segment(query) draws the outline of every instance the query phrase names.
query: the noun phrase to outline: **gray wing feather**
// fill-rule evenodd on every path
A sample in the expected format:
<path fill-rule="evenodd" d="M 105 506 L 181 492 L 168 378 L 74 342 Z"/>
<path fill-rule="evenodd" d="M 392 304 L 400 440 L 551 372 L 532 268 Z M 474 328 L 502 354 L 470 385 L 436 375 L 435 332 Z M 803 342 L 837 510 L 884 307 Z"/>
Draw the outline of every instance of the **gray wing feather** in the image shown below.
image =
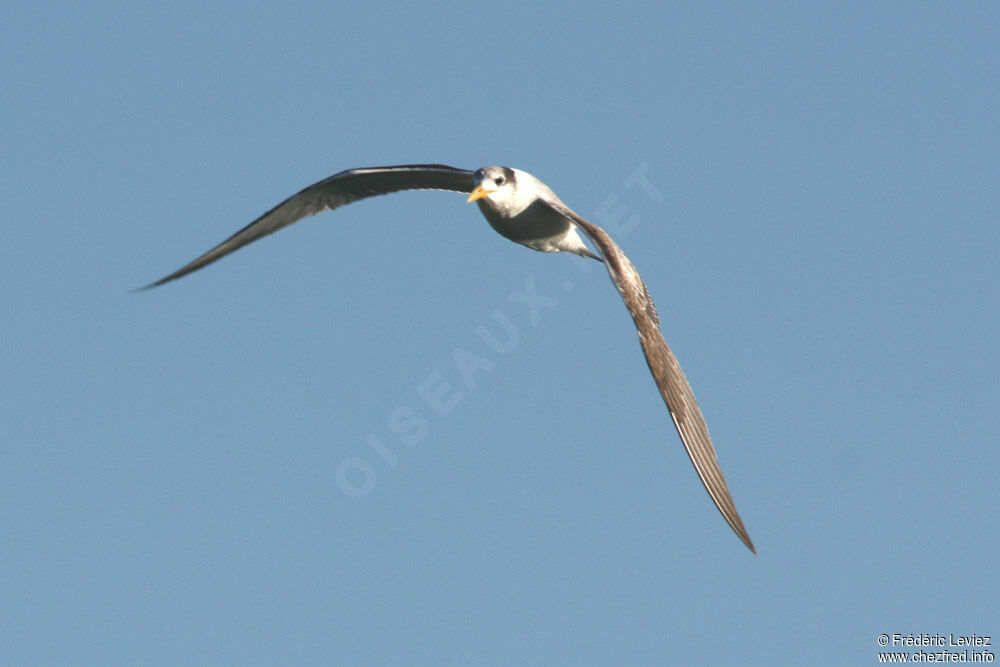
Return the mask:
<path fill-rule="evenodd" d="M 173 273 L 143 288 L 148 289 L 176 279 L 197 270 L 262 237 L 275 232 L 306 217 L 328 210 L 332 210 L 361 199 L 405 190 L 434 189 L 469 193 L 474 189 L 473 172 L 442 165 L 401 165 L 384 167 L 360 168 L 343 171 L 307 187 L 274 207 L 226 240 Z"/>
<path fill-rule="evenodd" d="M 652 375 L 665 402 L 684 446 L 703 484 L 722 515 L 740 539 L 752 552 L 756 553 L 753 543 L 737 511 L 718 462 L 705 420 L 697 403 L 689 383 L 676 358 L 663 338 L 657 313 L 649 292 L 634 266 L 617 245 L 601 228 L 587 221 L 560 202 L 547 202 L 576 223 L 585 232 L 602 254 L 608 271 L 635 323 L 642 348 Z"/>

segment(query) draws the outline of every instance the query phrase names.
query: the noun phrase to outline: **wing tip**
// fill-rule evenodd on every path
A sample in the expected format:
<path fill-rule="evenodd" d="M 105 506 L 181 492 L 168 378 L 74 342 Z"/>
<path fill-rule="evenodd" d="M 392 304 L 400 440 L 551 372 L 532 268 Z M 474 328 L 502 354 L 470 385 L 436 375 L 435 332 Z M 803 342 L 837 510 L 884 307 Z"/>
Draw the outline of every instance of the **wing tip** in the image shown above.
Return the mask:
<path fill-rule="evenodd" d="M 131 289 L 128 293 L 131 294 L 136 294 L 150 290 L 158 286 L 161 283 L 159 281 L 151 283 Z"/>
<path fill-rule="evenodd" d="M 147 291 L 162 285 L 184 275 L 175 273 L 145 285 L 130 290 L 130 293 L 138 293 Z"/>
<path fill-rule="evenodd" d="M 723 511 L 721 507 L 717 508 L 722 512 L 723 516 L 733 531 L 740 540 L 755 556 L 757 552 L 754 544 L 734 507 L 732 516 Z"/>

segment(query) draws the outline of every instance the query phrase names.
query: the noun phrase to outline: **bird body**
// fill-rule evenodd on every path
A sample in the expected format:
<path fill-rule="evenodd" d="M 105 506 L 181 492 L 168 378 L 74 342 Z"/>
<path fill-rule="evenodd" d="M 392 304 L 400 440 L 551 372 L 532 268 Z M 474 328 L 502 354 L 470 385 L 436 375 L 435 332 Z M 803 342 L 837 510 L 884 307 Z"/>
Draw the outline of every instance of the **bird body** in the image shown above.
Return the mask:
<path fill-rule="evenodd" d="M 306 217 L 365 198 L 406 190 L 435 189 L 467 193 L 469 202 L 476 201 L 482 213 L 493 229 L 507 239 L 545 253 L 569 252 L 603 262 L 634 321 L 647 364 L 689 456 L 708 493 L 731 528 L 751 551 L 756 551 L 736 509 L 722 473 L 704 419 L 689 384 L 677 360 L 663 338 L 658 315 L 647 288 L 632 263 L 604 230 L 584 219 L 563 203 L 549 187 L 527 172 L 500 166 L 484 167 L 474 172 L 441 165 L 432 164 L 350 169 L 316 183 L 291 196 L 211 250 L 171 274 L 147 286 L 153 288 L 197 270 L 243 246 Z M 579 234 L 581 229 L 600 254 L 590 251 Z"/>
<path fill-rule="evenodd" d="M 482 190 L 484 197 L 470 196 L 470 201 L 476 201 L 481 212 L 493 229 L 506 238 L 538 251 L 551 253 L 564 251 L 596 259 L 601 259 L 587 248 L 577 230 L 577 226 L 562 213 L 550 204 L 555 203 L 565 206 L 550 188 L 530 174 L 521 170 L 504 167 L 489 167 L 480 169 L 482 182 L 496 186 L 496 190 Z"/>

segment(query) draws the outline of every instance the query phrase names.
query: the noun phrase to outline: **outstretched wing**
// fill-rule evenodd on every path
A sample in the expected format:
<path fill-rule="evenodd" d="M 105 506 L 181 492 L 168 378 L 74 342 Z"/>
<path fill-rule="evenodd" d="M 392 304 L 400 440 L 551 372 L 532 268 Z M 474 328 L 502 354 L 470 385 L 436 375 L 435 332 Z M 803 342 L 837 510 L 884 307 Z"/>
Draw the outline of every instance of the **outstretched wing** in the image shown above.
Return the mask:
<path fill-rule="evenodd" d="M 754 546 L 737 511 L 716 457 L 706 423 L 689 384 L 676 358 L 664 340 L 655 307 L 646 287 L 634 266 L 617 245 L 601 228 L 587 221 L 560 202 L 547 202 L 581 227 L 602 254 L 608 271 L 634 321 L 647 363 L 689 456 L 701 480 L 715 504 L 727 522 L 747 547 L 756 554 Z"/>
<path fill-rule="evenodd" d="M 394 166 L 351 169 L 335 174 L 304 189 L 279 204 L 217 246 L 173 273 L 143 288 L 147 289 L 158 286 L 197 270 L 258 239 L 311 215 L 337 208 L 361 199 L 405 190 L 434 189 L 469 193 L 474 189 L 473 172 L 442 165 L 401 165 Z"/>

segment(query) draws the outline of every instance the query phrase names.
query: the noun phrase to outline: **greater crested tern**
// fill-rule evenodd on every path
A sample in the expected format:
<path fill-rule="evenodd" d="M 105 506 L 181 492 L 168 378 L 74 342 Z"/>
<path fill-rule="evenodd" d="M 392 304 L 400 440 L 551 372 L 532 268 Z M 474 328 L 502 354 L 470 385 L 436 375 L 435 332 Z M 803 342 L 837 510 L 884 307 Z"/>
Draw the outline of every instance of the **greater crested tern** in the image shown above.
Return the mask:
<path fill-rule="evenodd" d="M 433 189 L 468 193 L 467 203 L 475 201 L 493 229 L 510 240 L 542 252 L 568 252 L 603 262 L 633 319 L 650 370 L 696 472 L 723 517 L 746 546 L 757 553 L 737 511 L 720 468 L 704 418 L 679 363 L 662 336 L 659 319 L 648 289 L 630 260 L 604 230 L 582 218 L 561 201 L 549 187 L 525 171 L 499 166 L 486 167 L 473 171 L 432 164 L 348 169 L 318 182 L 288 198 L 214 248 L 169 275 L 143 288 L 155 287 L 189 274 L 252 242 L 304 218 L 366 198 L 400 191 Z M 582 241 L 578 232 L 580 228 L 601 254 L 594 254 Z"/>

